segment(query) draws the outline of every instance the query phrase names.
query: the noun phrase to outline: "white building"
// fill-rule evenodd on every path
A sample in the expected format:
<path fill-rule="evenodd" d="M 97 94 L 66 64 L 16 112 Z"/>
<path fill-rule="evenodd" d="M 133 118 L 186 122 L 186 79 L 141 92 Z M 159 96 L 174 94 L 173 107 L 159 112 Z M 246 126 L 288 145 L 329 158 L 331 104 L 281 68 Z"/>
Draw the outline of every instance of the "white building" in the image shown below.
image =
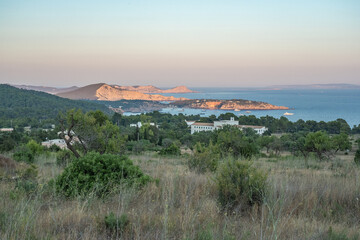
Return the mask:
<path fill-rule="evenodd" d="M 42 146 L 48 147 L 48 148 L 52 146 L 53 145 L 55 145 L 62 149 L 65 149 L 67 147 L 65 141 L 66 140 L 60 139 L 52 139 L 54 140 L 50 140 L 42 142 Z"/>
<path fill-rule="evenodd" d="M 198 132 L 205 131 L 213 131 L 215 128 L 213 123 L 206 123 L 196 122 L 191 125 L 191 134 Z"/>
<path fill-rule="evenodd" d="M 14 130 L 14 128 L 0 128 L 0 132 L 13 132 Z"/>
<path fill-rule="evenodd" d="M 239 125 L 238 127 L 241 129 L 250 128 L 254 130 L 257 134 L 262 135 L 265 131 L 269 130 L 266 127 L 262 126 L 245 125 Z"/>
<path fill-rule="evenodd" d="M 130 124 L 130 127 L 136 127 L 141 128 L 143 124 L 140 122 L 138 122 L 134 124 Z M 154 123 L 149 123 L 151 127 L 152 126 L 159 127 Z"/>
<path fill-rule="evenodd" d="M 241 129 L 241 130 L 245 128 L 250 128 L 256 131 L 257 134 L 262 135 L 267 129 L 266 127 L 262 126 L 243 125 L 239 125 L 239 122 L 234 120 L 234 117 L 232 117 L 228 120 L 215 121 L 212 123 L 206 123 L 196 122 L 190 125 L 191 127 L 191 134 L 198 132 L 205 131 L 213 131 L 219 129 L 221 129 L 224 125 L 228 125 L 235 126 Z"/>
<path fill-rule="evenodd" d="M 218 121 L 214 121 L 214 125 L 215 129 L 217 129 L 221 128 L 225 125 L 229 125 L 234 126 L 239 125 L 239 122 L 234 120 L 234 117 L 231 117 L 230 120 L 224 120 Z"/>

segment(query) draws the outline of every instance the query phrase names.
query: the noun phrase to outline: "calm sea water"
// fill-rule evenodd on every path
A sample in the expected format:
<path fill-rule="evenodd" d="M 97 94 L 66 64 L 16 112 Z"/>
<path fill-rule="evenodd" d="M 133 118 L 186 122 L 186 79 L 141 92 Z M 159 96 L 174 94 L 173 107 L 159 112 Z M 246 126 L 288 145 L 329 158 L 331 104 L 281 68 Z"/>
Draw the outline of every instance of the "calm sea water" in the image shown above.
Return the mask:
<path fill-rule="evenodd" d="M 275 105 L 286 106 L 295 109 L 291 110 L 265 110 L 251 111 L 251 113 L 245 113 L 245 111 L 236 112 L 234 111 L 208 110 L 204 112 L 202 110 L 190 109 L 178 110 L 180 109 L 165 109 L 162 111 L 174 114 L 182 113 L 185 114 L 201 114 L 204 116 L 208 116 L 212 114 L 219 115 L 226 112 L 232 112 L 237 115 L 241 114 L 248 115 L 254 115 L 258 117 L 269 115 L 274 117 L 279 118 L 287 111 L 295 114 L 292 116 L 285 116 L 292 121 L 296 121 L 299 119 L 321 121 L 331 121 L 340 118 L 345 119 L 351 127 L 360 124 L 360 89 L 332 90 L 264 90 L 246 89 L 206 88 L 193 89 L 200 93 L 177 94 L 163 94 L 168 96 L 183 97 L 194 99 L 204 98 L 211 99 L 242 99 L 267 102 Z"/>

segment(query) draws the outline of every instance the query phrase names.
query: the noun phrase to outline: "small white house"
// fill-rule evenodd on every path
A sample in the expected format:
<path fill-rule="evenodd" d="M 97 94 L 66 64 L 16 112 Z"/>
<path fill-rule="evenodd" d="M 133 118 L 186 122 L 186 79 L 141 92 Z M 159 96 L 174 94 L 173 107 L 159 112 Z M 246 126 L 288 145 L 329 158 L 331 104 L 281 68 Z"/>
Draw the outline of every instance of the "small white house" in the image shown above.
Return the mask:
<path fill-rule="evenodd" d="M 42 146 L 48 147 L 48 148 L 52 146 L 53 145 L 55 145 L 62 149 L 65 149 L 67 147 L 65 141 L 66 140 L 60 139 L 53 139 L 51 140 L 50 140 L 42 142 Z"/>
<path fill-rule="evenodd" d="M 0 128 L 0 132 L 13 132 L 14 130 L 14 128 Z"/>
<path fill-rule="evenodd" d="M 130 127 L 136 127 L 141 128 L 143 124 L 140 122 L 138 122 L 134 124 L 130 124 Z M 151 127 L 152 126 L 159 127 L 154 123 L 149 123 Z"/>
<path fill-rule="evenodd" d="M 259 126 L 245 125 L 239 125 L 238 127 L 241 129 L 249 128 L 253 129 L 256 133 L 260 135 L 265 134 L 263 133 L 269 129 L 263 126 Z"/>

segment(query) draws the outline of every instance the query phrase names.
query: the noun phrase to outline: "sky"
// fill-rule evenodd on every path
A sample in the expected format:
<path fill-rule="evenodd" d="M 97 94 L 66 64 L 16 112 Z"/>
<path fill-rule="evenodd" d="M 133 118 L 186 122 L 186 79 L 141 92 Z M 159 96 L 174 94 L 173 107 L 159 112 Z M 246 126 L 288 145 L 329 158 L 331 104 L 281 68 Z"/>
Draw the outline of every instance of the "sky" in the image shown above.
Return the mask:
<path fill-rule="evenodd" d="M 0 83 L 54 86 L 58 87 L 79 86 L 100 82 L 123 85 L 154 85 L 160 87 L 171 87 L 181 85 L 192 87 L 254 87 L 287 84 L 308 84 L 345 83 L 360 84 L 360 0 L 304 0 L 300 1 L 282 0 L 152 0 L 97 0 L 63 0 L 59 1 L 39 0 L 0 0 Z"/>

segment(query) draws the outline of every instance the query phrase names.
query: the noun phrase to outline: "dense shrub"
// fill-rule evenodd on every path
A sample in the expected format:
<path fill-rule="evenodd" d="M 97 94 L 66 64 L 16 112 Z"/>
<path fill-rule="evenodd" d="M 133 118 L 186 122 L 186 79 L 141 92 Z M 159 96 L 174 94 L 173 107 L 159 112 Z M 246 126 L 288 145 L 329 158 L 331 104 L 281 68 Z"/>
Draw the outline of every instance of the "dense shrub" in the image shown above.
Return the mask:
<path fill-rule="evenodd" d="M 38 155 L 44 152 L 44 150 L 43 146 L 42 146 L 34 140 L 30 140 L 26 145 L 26 147 L 33 153 L 31 154 Z"/>
<path fill-rule="evenodd" d="M 217 168 L 220 160 L 220 151 L 218 146 L 211 143 L 210 143 L 209 147 L 205 147 L 200 144 L 202 143 L 197 143 L 194 148 L 194 154 L 190 157 L 188 161 L 188 165 L 190 169 L 195 169 L 197 172 L 202 173 L 208 171 L 216 171 Z"/>
<path fill-rule="evenodd" d="M 125 184 L 128 186 L 140 186 L 145 184 L 150 181 L 151 178 L 143 173 L 128 157 L 109 154 L 100 154 L 95 152 L 91 152 L 86 155 L 72 162 L 56 180 L 56 191 L 67 197 L 73 197 L 79 195 L 87 195 L 90 193 L 94 193 L 98 196 L 103 196 L 108 194 L 115 188 L 121 184 Z"/>
<path fill-rule="evenodd" d="M 181 153 L 180 148 L 174 143 L 172 143 L 169 147 L 161 149 L 160 151 L 160 155 L 180 155 Z"/>
<path fill-rule="evenodd" d="M 112 211 L 109 215 L 105 216 L 105 220 L 104 218 L 106 228 L 110 230 L 111 231 L 115 231 L 120 232 L 124 231 L 129 224 L 130 222 L 127 215 L 125 214 L 123 214 L 119 217 L 115 216 L 115 215 Z"/>
<path fill-rule="evenodd" d="M 267 186 L 266 182 L 267 178 L 267 174 L 255 168 L 248 162 L 244 162 L 236 160 L 231 160 L 224 163 L 220 168 L 215 178 L 218 190 L 218 195 L 219 201 L 222 207 L 227 208 L 231 208 L 236 206 L 241 203 L 245 203 L 250 205 L 257 204 L 261 204 L 265 196 L 267 190 Z"/>
<path fill-rule="evenodd" d="M 357 165 L 360 165 L 360 149 L 358 149 L 355 154 L 354 160 Z"/>
<path fill-rule="evenodd" d="M 13 158 L 18 161 L 20 161 L 28 163 L 34 163 L 35 159 L 35 155 L 36 156 L 44 152 L 44 148 L 34 140 L 30 140 L 26 145 L 18 146 L 20 147 L 16 148 Z"/>
<path fill-rule="evenodd" d="M 26 145 L 22 145 L 22 146 L 17 147 L 13 156 L 13 157 L 16 161 L 30 163 L 34 163 L 35 159 L 35 156 Z"/>

